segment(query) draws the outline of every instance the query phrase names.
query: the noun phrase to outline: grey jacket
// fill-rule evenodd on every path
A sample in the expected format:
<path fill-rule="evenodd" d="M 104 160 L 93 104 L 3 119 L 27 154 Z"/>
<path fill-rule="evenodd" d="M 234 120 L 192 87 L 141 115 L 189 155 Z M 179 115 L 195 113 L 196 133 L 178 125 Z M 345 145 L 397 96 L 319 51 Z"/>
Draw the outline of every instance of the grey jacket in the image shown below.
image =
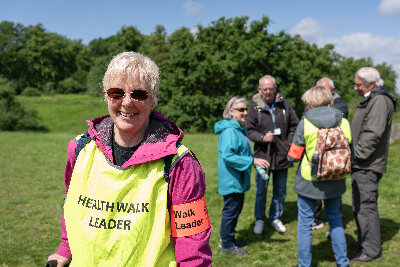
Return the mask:
<path fill-rule="evenodd" d="M 313 199 L 327 199 L 339 197 L 346 192 L 346 188 L 345 179 L 339 179 L 327 181 L 317 181 L 313 180 L 311 181 L 303 179 L 301 173 L 301 162 L 300 163 L 296 175 L 294 188 L 295 192 L 302 196 Z M 304 118 L 305 116 L 311 123 L 320 128 L 331 128 L 337 126 L 341 121 L 343 116 L 341 111 L 335 108 L 327 107 L 318 107 L 305 112 L 303 117 L 300 121 L 297 128 L 293 139 L 293 143 L 298 146 L 305 146 L 304 131 Z M 307 160 L 303 154 L 302 160 Z M 288 160 L 294 160 L 289 155 Z"/>
<path fill-rule="evenodd" d="M 354 150 L 354 155 L 352 165 L 352 169 L 361 169 L 370 170 L 379 173 L 385 173 L 386 171 L 389 143 L 392 121 L 394 109 L 397 101 L 396 97 L 383 87 L 377 87 L 372 90 L 370 95 L 367 97 L 358 105 L 352 120 L 351 127 Z"/>

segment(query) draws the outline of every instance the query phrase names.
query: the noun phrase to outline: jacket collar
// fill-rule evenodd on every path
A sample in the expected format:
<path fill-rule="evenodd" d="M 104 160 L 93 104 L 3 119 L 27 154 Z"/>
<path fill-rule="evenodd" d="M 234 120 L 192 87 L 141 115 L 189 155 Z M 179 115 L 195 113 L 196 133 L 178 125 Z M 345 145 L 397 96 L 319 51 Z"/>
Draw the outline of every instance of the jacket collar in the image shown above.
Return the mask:
<path fill-rule="evenodd" d="M 261 95 L 257 92 L 252 96 L 252 100 L 257 106 L 257 108 L 262 109 L 266 109 L 265 103 L 264 102 L 261 97 Z M 275 98 L 275 104 L 280 103 L 278 102 L 283 102 L 284 99 L 282 93 L 279 91 L 277 91 Z"/>
<path fill-rule="evenodd" d="M 150 115 L 149 127 L 141 144 L 129 160 L 121 166 L 124 167 L 159 159 L 168 155 L 177 154 L 176 143 L 183 139 L 183 132 L 179 127 L 168 118 L 158 112 L 153 111 Z M 113 128 L 114 124 L 109 115 L 105 116 L 99 117 L 87 122 L 89 126 L 89 134 L 99 148 L 111 162 L 113 162 L 112 155 L 111 144 L 113 136 Z"/>
<path fill-rule="evenodd" d="M 397 103 L 397 97 L 392 94 L 385 88 L 381 86 L 377 86 L 379 87 L 375 87 L 368 96 L 364 98 L 362 102 L 356 107 L 359 108 L 365 108 L 371 99 L 372 98 L 375 96 L 380 95 L 384 95 L 388 97 L 393 103 L 395 108 Z"/>

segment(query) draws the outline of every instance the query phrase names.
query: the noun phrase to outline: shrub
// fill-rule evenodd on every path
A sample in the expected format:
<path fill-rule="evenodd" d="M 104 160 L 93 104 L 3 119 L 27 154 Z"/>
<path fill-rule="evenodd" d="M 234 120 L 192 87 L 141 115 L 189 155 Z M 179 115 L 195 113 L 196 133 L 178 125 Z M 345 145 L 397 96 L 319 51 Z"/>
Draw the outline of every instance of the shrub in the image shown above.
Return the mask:
<path fill-rule="evenodd" d="M 31 96 L 29 97 L 36 96 L 40 96 L 41 94 L 41 93 L 37 88 L 33 87 L 28 87 L 23 90 L 22 95 L 27 96 Z"/>
<path fill-rule="evenodd" d="M 48 95 L 53 95 L 57 92 L 56 91 L 57 86 L 55 82 L 47 82 L 43 87 L 43 94 Z"/>
<path fill-rule="evenodd" d="M 47 131 L 47 127 L 43 123 L 37 116 L 37 112 L 33 110 L 23 107 L 20 103 L 16 101 L 15 96 L 15 92 L 11 89 L 0 85 L 0 130 L 7 131 L 31 130 L 34 131 Z"/>
<path fill-rule="evenodd" d="M 99 96 L 103 94 L 102 85 L 102 79 L 107 68 L 109 62 L 111 58 L 111 56 L 104 56 L 97 58 L 94 62 L 88 74 L 87 79 L 87 89 L 88 93 L 92 95 Z"/>
<path fill-rule="evenodd" d="M 85 91 L 86 90 L 85 86 L 77 81 L 70 77 L 63 80 L 58 84 L 58 88 L 57 91 L 62 94 L 67 94 L 80 93 Z"/>

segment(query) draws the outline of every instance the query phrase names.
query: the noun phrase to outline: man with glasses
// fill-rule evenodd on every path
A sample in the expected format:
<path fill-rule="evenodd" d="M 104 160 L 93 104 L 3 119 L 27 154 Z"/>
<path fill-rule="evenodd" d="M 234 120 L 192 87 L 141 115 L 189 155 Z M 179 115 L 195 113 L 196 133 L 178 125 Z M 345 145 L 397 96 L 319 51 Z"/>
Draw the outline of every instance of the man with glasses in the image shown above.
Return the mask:
<path fill-rule="evenodd" d="M 269 75 L 264 75 L 259 81 L 258 91 L 252 97 L 252 106 L 249 111 L 245 124 L 250 139 L 255 142 L 254 147 L 254 157 L 266 159 L 270 164 L 267 172 L 273 176 L 273 194 L 269 214 L 269 220 L 276 231 L 280 233 L 284 233 L 286 228 L 280 219 L 283 213 L 286 193 L 287 169 L 293 165 L 287 159 L 287 153 L 299 120 L 294 110 L 288 101 L 284 99 L 277 87 L 274 77 Z M 255 213 L 256 221 L 254 231 L 257 234 L 261 234 L 264 228 L 266 201 L 266 193 L 269 180 L 262 176 L 256 171 L 256 192 Z"/>
<path fill-rule="evenodd" d="M 357 226 L 358 234 L 358 241 L 349 245 L 361 251 L 350 260 L 354 262 L 365 262 L 381 258 L 382 253 L 380 227 L 380 220 L 377 201 L 378 197 L 378 185 L 382 176 L 386 171 L 390 134 L 394 108 L 396 104 L 396 97 L 383 87 L 383 82 L 378 71 L 374 68 L 370 67 L 365 67 L 358 70 L 355 75 L 355 85 L 354 90 L 364 99 L 357 107 L 351 123 L 351 127 L 354 149 L 352 167 L 352 187 L 353 211 Z"/>

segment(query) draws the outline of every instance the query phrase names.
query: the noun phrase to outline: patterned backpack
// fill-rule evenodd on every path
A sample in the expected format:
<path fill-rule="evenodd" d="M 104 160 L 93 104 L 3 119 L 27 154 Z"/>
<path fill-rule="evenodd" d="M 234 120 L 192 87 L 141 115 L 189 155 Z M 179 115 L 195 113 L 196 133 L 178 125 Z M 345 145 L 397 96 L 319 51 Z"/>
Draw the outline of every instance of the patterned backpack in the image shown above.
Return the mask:
<path fill-rule="evenodd" d="M 319 128 L 317 134 L 317 143 L 313 158 L 311 162 L 312 172 L 312 176 L 316 178 L 320 181 L 332 180 L 343 177 L 351 172 L 351 152 L 348 140 L 340 127 L 338 126 L 331 128 Z"/>

